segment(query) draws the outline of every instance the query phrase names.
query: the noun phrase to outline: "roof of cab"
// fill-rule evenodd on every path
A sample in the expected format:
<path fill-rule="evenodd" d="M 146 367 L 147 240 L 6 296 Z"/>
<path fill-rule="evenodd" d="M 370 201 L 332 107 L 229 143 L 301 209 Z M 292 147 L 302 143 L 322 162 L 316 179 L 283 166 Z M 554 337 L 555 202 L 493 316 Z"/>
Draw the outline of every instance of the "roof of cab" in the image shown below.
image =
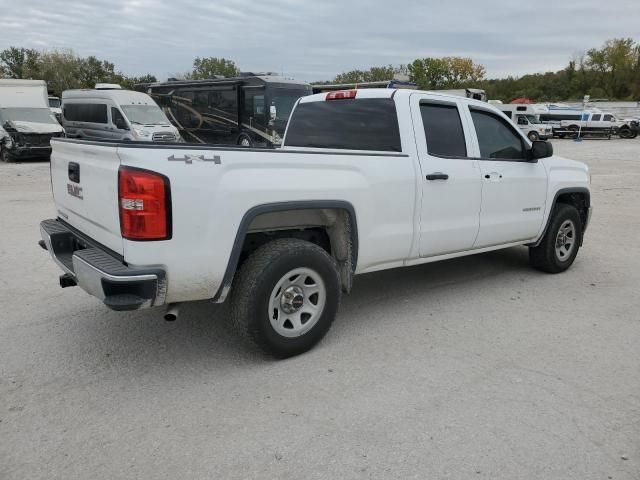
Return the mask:
<path fill-rule="evenodd" d="M 111 89 L 78 89 L 74 90 L 66 90 L 62 92 L 62 101 L 69 100 L 101 99 L 117 101 L 120 104 L 143 104 L 155 105 L 154 101 L 150 96 L 145 93 L 131 90 Z"/>
<path fill-rule="evenodd" d="M 437 92 L 439 91 L 430 91 L 407 89 L 383 88 L 366 88 L 364 89 L 357 89 L 355 99 L 376 98 L 391 98 L 398 97 L 400 98 L 416 94 L 427 94 L 437 96 L 446 99 L 458 100 L 463 99 L 471 103 L 488 106 L 488 103 L 482 101 L 460 96 Z M 318 93 L 300 98 L 300 103 L 304 103 L 321 101 L 325 101 L 329 93 L 335 94 L 336 91 Z M 331 100 L 335 102 L 340 100 Z"/>

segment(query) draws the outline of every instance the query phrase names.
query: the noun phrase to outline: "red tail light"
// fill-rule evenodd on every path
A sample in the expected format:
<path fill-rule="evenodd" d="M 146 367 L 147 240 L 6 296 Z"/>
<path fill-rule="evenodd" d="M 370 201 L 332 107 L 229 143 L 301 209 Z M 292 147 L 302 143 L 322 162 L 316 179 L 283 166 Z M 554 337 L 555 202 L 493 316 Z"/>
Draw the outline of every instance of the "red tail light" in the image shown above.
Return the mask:
<path fill-rule="evenodd" d="M 119 170 L 119 203 L 121 234 L 125 239 L 134 240 L 166 240 L 171 238 L 171 207 L 170 186 L 168 178 L 163 175 L 146 170 L 122 166 Z"/>
<path fill-rule="evenodd" d="M 342 90 L 338 91 L 335 91 L 327 93 L 325 100 L 351 99 L 355 98 L 356 96 L 357 90 Z"/>

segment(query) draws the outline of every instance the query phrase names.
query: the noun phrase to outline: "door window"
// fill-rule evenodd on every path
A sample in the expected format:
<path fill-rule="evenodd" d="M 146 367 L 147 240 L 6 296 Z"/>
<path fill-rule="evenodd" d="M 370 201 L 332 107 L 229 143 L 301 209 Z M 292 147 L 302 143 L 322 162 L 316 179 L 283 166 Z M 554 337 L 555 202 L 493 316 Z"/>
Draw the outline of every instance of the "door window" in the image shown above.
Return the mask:
<path fill-rule="evenodd" d="M 478 140 L 480 151 L 480 158 L 487 159 L 524 160 L 527 158 L 525 145 L 521 136 L 510 126 L 506 120 L 490 112 L 479 109 L 471 108 L 470 110 Z"/>
<path fill-rule="evenodd" d="M 115 127 L 119 129 L 127 129 L 126 126 L 126 122 L 122 114 L 119 109 L 118 109 L 112 106 L 111 111 L 112 122 Z"/>
<path fill-rule="evenodd" d="M 604 115 L 604 116 L 603 120 L 606 121 L 614 121 L 614 117 L 611 115 Z"/>
<path fill-rule="evenodd" d="M 458 109 L 455 105 L 435 103 L 421 102 L 420 107 L 421 114 L 427 145 L 427 150 L 430 155 L 449 157 L 466 157 L 467 155 L 464 133 Z"/>
<path fill-rule="evenodd" d="M 526 117 L 520 116 L 518 118 L 518 125 L 528 125 L 528 121 L 527 121 Z"/>
<path fill-rule="evenodd" d="M 592 117 L 592 121 L 600 121 L 601 117 L 601 114 L 594 114 Z"/>

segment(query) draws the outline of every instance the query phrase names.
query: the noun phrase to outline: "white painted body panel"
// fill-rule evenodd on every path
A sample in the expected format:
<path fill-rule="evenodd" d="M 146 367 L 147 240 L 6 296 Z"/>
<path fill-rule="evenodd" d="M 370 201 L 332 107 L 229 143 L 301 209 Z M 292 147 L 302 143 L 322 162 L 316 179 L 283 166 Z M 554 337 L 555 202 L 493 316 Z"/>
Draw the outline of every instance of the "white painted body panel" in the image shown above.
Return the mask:
<path fill-rule="evenodd" d="M 455 257 L 535 241 L 543 232 L 555 193 L 565 187 L 589 187 L 588 172 L 584 164 L 553 157 L 535 163 L 502 162 L 497 166 L 474 159 L 460 160 L 429 157 L 423 147 L 426 138 L 411 111 L 410 94 L 451 99 L 465 106 L 469 102 L 497 111 L 485 103 L 433 93 L 397 90 L 395 96 L 403 154 L 288 148 L 263 150 L 172 145 L 112 145 L 73 141 L 53 141 L 52 177 L 55 200 L 60 215 L 80 231 L 122 255 L 129 265 L 161 265 L 167 272 L 167 303 L 212 298 L 220 287 L 243 216 L 253 207 L 270 203 L 309 200 L 340 200 L 352 205 L 356 215 L 358 242 L 356 274 Z M 117 172 L 120 165 L 149 169 L 167 176 L 171 183 L 173 237 L 169 240 L 146 242 L 124 240 L 120 237 L 117 198 Z M 67 194 L 67 165 L 69 161 L 81 162 L 82 201 Z M 471 157 L 479 152 L 471 119 L 467 113 L 463 118 L 468 151 Z M 436 170 L 446 170 L 454 182 L 437 184 L 425 181 L 425 174 Z M 360 90 L 357 97 L 392 96 L 393 90 Z M 219 161 L 169 161 L 186 156 L 219 157 Z M 503 171 L 504 182 L 484 179 L 483 171 Z M 451 245 L 453 233 L 461 235 L 463 243 Z M 538 212 L 522 212 L 522 207 L 541 206 Z M 321 96 L 309 96 L 300 102 L 317 101 Z"/>

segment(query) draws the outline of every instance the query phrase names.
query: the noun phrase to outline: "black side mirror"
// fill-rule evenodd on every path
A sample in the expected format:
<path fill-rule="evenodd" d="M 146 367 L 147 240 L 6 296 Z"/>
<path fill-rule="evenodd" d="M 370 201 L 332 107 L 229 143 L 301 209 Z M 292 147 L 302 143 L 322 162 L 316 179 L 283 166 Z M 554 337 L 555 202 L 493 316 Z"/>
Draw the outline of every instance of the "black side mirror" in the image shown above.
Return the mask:
<path fill-rule="evenodd" d="M 535 161 L 535 160 L 549 157 L 553 155 L 553 147 L 551 143 L 543 140 L 536 140 L 532 142 L 532 146 L 530 151 L 531 159 Z"/>

